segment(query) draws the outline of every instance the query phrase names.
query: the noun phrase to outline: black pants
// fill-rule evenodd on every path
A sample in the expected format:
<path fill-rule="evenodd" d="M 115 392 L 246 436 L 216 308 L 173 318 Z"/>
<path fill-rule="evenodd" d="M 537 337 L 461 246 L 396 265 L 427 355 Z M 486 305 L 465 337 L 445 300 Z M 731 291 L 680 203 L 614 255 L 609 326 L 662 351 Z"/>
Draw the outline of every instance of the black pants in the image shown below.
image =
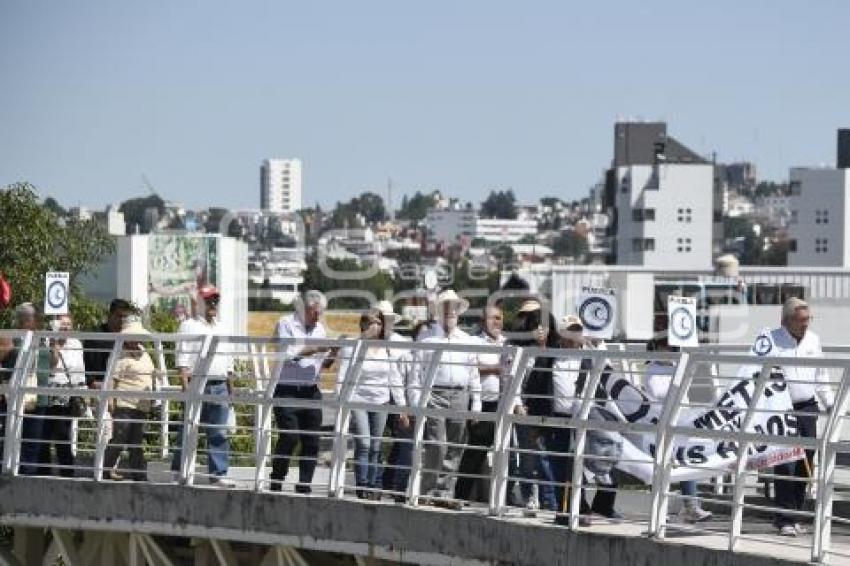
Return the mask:
<path fill-rule="evenodd" d="M 129 456 L 129 464 L 124 469 L 130 472 L 130 479 L 137 481 L 147 481 L 146 466 L 142 444 L 144 437 L 144 422 L 120 422 L 124 420 L 143 420 L 147 419 L 147 414 L 141 410 L 124 407 L 117 407 L 113 412 L 113 434 L 105 453 L 104 462 L 104 468 L 109 471 L 115 466 L 122 450 L 127 449 Z"/>
<path fill-rule="evenodd" d="M 70 408 L 66 406 L 50 406 L 37 409 L 37 412 L 45 417 L 42 424 L 41 437 L 42 443 L 39 448 L 38 457 L 38 474 L 43 475 L 54 475 L 50 450 L 51 444 L 55 448 L 57 464 L 64 467 L 59 468 L 59 474 L 63 477 L 75 477 L 75 470 L 69 466 L 74 466 L 74 457 L 71 445 L 71 439 L 72 417 Z"/>
<path fill-rule="evenodd" d="M 273 489 L 279 489 L 279 483 L 285 479 L 289 470 L 290 459 L 297 444 L 301 442 L 301 451 L 299 463 L 299 484 L 311 484 L 319 451 L 319 437 L 316 433 L 320 430 L 322 422 L 322 410 L 317 408 L 304 408 L 276 406 L 274 412 L 276 427 L 284 431 L 278 434 L 271 474 Z M 299 386 L 277 385 L 275 392 L 275 398 L 289 398 L 321 400 L 321 393 L 318 386 Z M 309 434 L 304 434 L 296 431 L 303 431 Z"/>
<path fill-rule="evenodd" d="M 774 483 L 775 493 L 775 503 L 780 508 L 799 511 L 803 508 L 807 483 L 806 481 L 776 479 Z M 800 437 L 815 438 L 817 434 L 817 427 L 818 405 L 816 399 L 813 398 L 809 400 L 793 404 L 794 411 L 808 414 L 797 416 Z M 814 450 L 806 450 L 806 459 L 774 466 L 774 472 L 779 475 L 791 476 L 799 478 L 810 479 L 813 468 Z M 774 520 L 777 526 L 792 525 L 798 521 L 797 517 L 779 512 Z"/>
<path fill-rule="evenodd" d="M 468 425 L 468 444 L 479 448 L 471 448 L 464 450 L 459 467 L 460 476 L 457 481 L 455 488 L 455 499 L 469 500 L 472 495 L 473 487 L 477 485 L 479 489 L 479 498 L 487 501 L 488 495 L 486 488 L 487 482 L 484 478 L 467 477 L 462 474 L 481 474 L 488 450 L 492 448 L 494 443 L 495 421 L 481 421 Z M 499 402 L 482 402 L 482 412 L 492 413 L 496 411 Z"/>

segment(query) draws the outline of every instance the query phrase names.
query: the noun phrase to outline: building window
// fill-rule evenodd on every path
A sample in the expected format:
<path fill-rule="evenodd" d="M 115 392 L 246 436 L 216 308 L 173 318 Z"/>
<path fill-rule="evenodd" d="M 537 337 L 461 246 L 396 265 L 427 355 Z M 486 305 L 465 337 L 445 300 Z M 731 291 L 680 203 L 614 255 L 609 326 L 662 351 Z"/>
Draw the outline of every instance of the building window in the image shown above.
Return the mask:
<path fill-rule="evenodd" d="M 691 223 L 692 221 L 692 208 L 678 208 L 677 212 L 677 216 L 678 222 L 682 222 Z"/>
<path fill-rule="evenodd" d="M 624 176 L 621 182 L 621 192 L 624 193 L 628 193 L 630 189 L 630 180 L 628 176 Z"/>
<path fill-rule="evenodd" d="M 790 213 L 790 218 L 789 223 L 792 224 L 796 224 L 798 220 L 798 211 L 796 210 L 791 210 Z"/>
<path fill-rule="evenodd" d="M 827 244 L 828 242 L 826 238 L 815 238 L 815 253 L 827 253 L 828 251 Z"/>
<path fill-rule="evenodd" d="M 632 241 L 632 247 L 634 252 L 654 251 L 654 239 L 650 238 L 634 238 Z"/>
<path fill-rule="evenodd" d="M 792 253 L 796 253 L 797 251 L 797 240 L 795 239 L 790 239 L 788 243 L 788 251 Z"/>
<path fill-rule="evenodd" d="M 677 238 L 677 251 L 680 253 L 690 253 L 692 248 L 691 246 L 692 242 L 691 238 Z"/>
<path fill-rule="evenodd" d="M 655 221 L 655 209 L 647 208 L 649 209 L 633 209 L 633 221 L 638 222 L 651 221 Z"/>
<path fill-rule="evenodd" d="M 823 210 L 815 210 L 815 224 L 828 224 L 828 208 Z"/>

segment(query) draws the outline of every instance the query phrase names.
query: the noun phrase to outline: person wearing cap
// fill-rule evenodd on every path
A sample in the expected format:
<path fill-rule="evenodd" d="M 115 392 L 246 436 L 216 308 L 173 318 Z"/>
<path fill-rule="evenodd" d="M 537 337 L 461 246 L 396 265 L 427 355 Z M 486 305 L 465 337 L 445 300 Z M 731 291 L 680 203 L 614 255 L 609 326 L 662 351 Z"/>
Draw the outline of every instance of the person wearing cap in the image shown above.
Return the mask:
<path fill-rule="evenodd" d="M 473 488 L 477 485 L 479 497 L 486 497 L 485 480 L 481 478 L 469 477 L 482 473 L 488 450 L 494 444 L 495 423 L 491 421 L 479 421 L 470 424 L 468 428 L 469 444 L 477 448 L 465 449 L 461 458 L 459 471 L 461 475 L 458 479 L 455 489 L 455 498 L 461 500 L 469 500 L 473 493 Z M 479 365 L 478 370 L 481 378 L 482 398 L 482 412 L 496 413 L 500 396 L 503 367 L 499 350 L 478 356 Z M 502 347 L 506 340 L 503 333 L 504 315 L 501 307 L 497 305 L 486 306 L 482 331 L 476 336 L 483 345 Z"/>
<path fill-rule="evenodd" d="M 587 379 L 594 365 L 594 360 L 589 357 L 563 357 L 554 361 L 552 374 L 553 388 L 552 416 L 570 419 L 577 411 L 584 393 Z M 569 491 L 565 485 L 571 482 L 573 458 L 561 455 L 569 452 L 572 444 L 573 429 L 561 427 L 549 427 L 544 434 L 544 444 L 547 450 L 559 454 L 551 456 L 552 473 L 559 485 L 556 490 L 559 510 L 555 519 L 556 523 L 568 524 Z M 591 526 L 590 514 L 594 514 L 620 521 L 623 517 L 615 508 L 616 486 L 609 472 L 614 465 L 614 461 L 586 459 L 585 468 L 595 468 L 609 471 L 593 474 L 598 484 L 602 481 L 605 489 L 597 489 L 592 502 L 588 504 L 583 492 L 580 504 L 581 516 L 578 523 L 582 526 Z M 579 316 L 571 314 L 562 318 L 558 323 L 559 347 L 572 350 L 587 350 L 596 349 L 591 340 L 584 336 L 584 324 Z M 598 440 L 606 438 L 605 431 L 588 430 L 588 439 L 592 436 Z M 613 369 L 607 361 L 599 361 L 605 365 L 601 379 L 605 379 Z M 595 396 L 598 400 L 607 398 L 607 394 L 602 387 L 597 386 Z M 585 453 L 589 453 L 592 445 L 589 441 Z"/>
<path fill-rule="evenodd" d="M 662 406 L 667 398 L 670 386 L 676 367 L 676 362 L 668 359 L 647 360 L 644 376 L 647 392 L 654 402 Z M 679 519 L 684 522 L 691 523 L 706 521 L 712 517 L 712 513 L 702 509 L 700 501 L 697 497 L 698 493 L 696 480 L 680 481 L 680 490 L 683 497 L 682 507 L 679 513 Z M 666 314 L 656 315 L 654 326 L 655 335 L 647 344 L 647 351 L 660 352 L 679 352 L 679 347 L 669 345 L 667 334 L 669 320 Z M 682 403 L 689 403 L 687 392 L 682 397 Z"/>
<path fill-rule="evenodd" d="M 780 326 L 773 329 L 766 329 L 756 337 L 750 353 L 757 356 L 804 358 L 823 358 L 819 337 L 809 328 L 812 320 L 811 310 L 808 304 L 799 298 L 791 297 L 783 305 Z M 781 368 L 787 384 L 797 421 L 800 437 L 817 438 L 817 420 L 820 412 L 818 398 L 827 412 L 831 411 L 834 401 L 834 395 L 826 369 L 786 365 Z M 774 467 L 775 473 L 782 476 L 789 476 L 796 479 L 778 479 L 774 481 L 777 507 L 797 512 L 803 508 L 807 484 L 811 477 L 814 452 L 806 449 L 806 458 Z M 806 529 L 796 521 L 796 516 L 779 511 L 773 521 L 782 536 L 792 537 L 805 533 Z M 744 377 L 750 377 L 761 368 L 756 365 L 749 365 L 742 368 L 741 373 Z"/>
<path fill-rule="evenodd" d="M 425 372 L 434 353 L 422 350 L 416 354 L 416 369 L 413 374 L 409 391 L 410 403 L 414 406 L 418 405 L 422 396 L 427 394 L 426 407 L 466 412 L 471 408 L 472 412 L 481 412 L 481 384 L 478 369 L 479 363 L 478 354 L 460 351 L 444 351 L 440 359 L 429 394 L 423 391 Z M 431 441 L 423 450 L 423 468 L 440 472 L 422 472 L 421 492 L 435 499 L 447 499 L 453 495 L 458 465 L 465 437 L 465 421 L 440 417 L 428 417 L 425 424 L 424 441 Z M 480 345 L 480 341 L 458 328 L 458 318 L 468 307 L 468 302 L 460 297 L 452 290 L 445 290 L 437 296 L 437 304 L 443 336 L 431 336 L 421 342 L 428 344 L 459 344 Z"/>
<path fill-rule="evenodd" d="M 295 311 L 292 315 L 280 318 L 275 328 L 274 337 L 290 342 L 283 346 L 283 360 L 273 371 L 276 381 L 274 397 L 282 399 L 304 399 L 318 401 L 322 398 L 319 383 L 322 369 L 331 365 L 334 360 L 327 355 L 333 352 L 330 348 L 305 345 L 303 339 L 326 339 L 325 328 L 320 319 L 327 306 L 327 299 L 319 290 L 309 290 L 294 302 Z M 300 441 L 301 449 L 299 460 L 299 481 L 295 487 L 296 493 L 312 493 L 311 485 L 317 462 L 319 450 L 319 433 L 322 423 L 322 410 L 317 407 L 298 407 L 278 405 L 273 408 L 278 435 L 272 467 L 270 489 L 279 492 L 288 473 L 292 454 Z"/>
<path fill-rule="evenodd" d="M 149 399 L 114 397 L 109 398 L 110 409 L 113 419 L 113 430 L 111 439 L 105 453 L 104 460 L 105 478 L 117 481 L 124 479 L 122 473 L 113 469 L 122 450 L 127 449 L 129 456 L 129 463 L 125 471 L 129 473 L 129 478 L 134 481 L 145 481 L 147 477 L 143 446 L 145 421 L 149 416 L 151 404 Z M 153 391 L 155 367 L 149 354 L 142 343 L 138 341 L 138 337 L 151 334 L 144 327 L 138 317 L 133 315 L 125 318 L 121 334 L 132 336 L 124 341 L 120 355 L 113 368 L 111 391 Z"/>
<path fill-rule="evenodd" d="M 184 392 L 188 390 L 190 381 L 196 378 L 205 380 L 203 394 L 222 397 L 221 402 L 203 402 L 199 422 L 204 423 L 208 450 L 208 468 L 210 484 L 225 487 L 234 487 L 234 482 L 226 477 L 229 465 L 229 443 L 227 435 L 227 425 L 229 409 L 227 397 L 231 394 L 232 356 L 220 348 L 214 354 L 206 375 L 195 375 L 201 346 L 201 341 L 178 341 L 175 363 L 178 369 L 181 385 Z M 181 323 L 178 329 L 178 334 L 192 336 L 222 334 L 222 329 L 218 321 L 219 306 L 221 298 L 218 289 L 211 285 L 204 285 L 198 289 L 198 313 L 194 318 L 188 319 Z M 178 436 L 178 445 L 172 460 L 172 471 L 176 472 L 180 470 L 182 452 L 179 445 L 182 434 Z"/>
<path fill-rule="evenodd" d="M 554 487 L 555 479 L 552 472 L 548 454 L 544 453 L 543 438 L 545 427 L 517 423 L 515 427 L 517 445 L 520 449 L 518 475 L 527 480 L 537 480 L 541 483 L 521 481 L 519 487 L 524 507 L 523 514 L 529 517 L 536 516 L 542 502 L 544 508 L 553 511 L 557 511 L 557 501 Z M 535 416 L 548 416 L 552 413 L 553 392 L 552 368 L 555 358 L 540 355 L 529 359 L 529 366 L 520 370 L 526 372 L 519 399 L 514 400 L 515 412 Z M 528 299 L 521 304 L 513 328 L 515 336 L 511 341 L 513 346 L 540 348 L 557 348 L 559 344 L 557 326 L 554 316 L 543 308 L 543 304 L 538 299 Z M 509 367 L 511 360 L 505 360 L 505 365 Z"/>
<path fill-rule="evenodd" d="M 354 345 L 341 348 L 339 356 L 340 362 L 336 389 L 339 396 L 345 394 L 346 379 L 356 379 L 350 399 L 355 402 L 377 405 L 389 404 L 391 400 L 397 405 L 406 406 L 404 385 L 388 348 L 373 346 L 367 348 L 357 376 L 347 374 L 354 355 Z M 371 411 L 364 409 L 351 409 L 351 427 L 355 436 L 354 467 L 358 498 L 380 499 L 381 479 L 379 475 L 382 440 L 388 413 L 383 411 Z M 383 339 L 385 320 L 383 313 L 376 308 L 372 308 L 362 314 L 360 319 L 361 339 L 374 341 Z M 409 426 L 407 415 L 402 413 L 399 417 L 405 427 Z"/>

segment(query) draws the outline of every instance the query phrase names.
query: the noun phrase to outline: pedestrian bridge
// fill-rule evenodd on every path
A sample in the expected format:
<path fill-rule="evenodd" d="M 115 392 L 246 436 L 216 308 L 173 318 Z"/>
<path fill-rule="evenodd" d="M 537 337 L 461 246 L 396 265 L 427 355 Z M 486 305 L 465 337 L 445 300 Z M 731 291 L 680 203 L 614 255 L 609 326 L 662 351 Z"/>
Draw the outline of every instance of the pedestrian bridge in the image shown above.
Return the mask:
<path fill-rule="evenodd" d="M 331 370 L 323 383 L 325 394 L 321 400 L 275 398 L 274 367 L 285 358 L 280 340 L 239 337 L 142 336 L 158 365 L 161 381 L 153 391 L 113 391 L 109 372 L 103 388 L 73 391 L 91 402 L 92 414 L 71 418 L 74 462 L 69 466 L 44 461 L 28 472 L 22 449 L 28 441 L 47 446 L 62 440 L 26 437 L 25 419 L 60 420 L 64 417 L 27 411 L 26 394 L 57 398 L 57 389 L 28 381 L 46 341 L 60 333 L 18 333 L 19 357 L 9 379 L 0 386 L 6 401 L 2 475 L 0 479 L 0 522 L 7 529 L 0 545 L 0 564 L 50 564 L 60 555 L 64 564 L 382 564 L 618 564 L 850 564 L 850 475 L 845 464 L 850 447 L 843 437 L 850 387 L 850 351 L 834 347 L 818 360 L 758 358 L 761 371 L 750 377 L 753 404 L 739 409 L 740 430 L 701 430 L 684 428 L 678 417 L 683 410 L 716 408 L 729 384 L 740 381 L 738 367 L 753 362 L 738 346 L 719 346 L 678 354 L 650 353 L 618 345 L 603 351 L 547 350 L 548 357 L 593 359 L 585 391 L 595 391 L 611 371 L 641 391 L 646 361 L 663 358 L 675 367 L 669 397 L 662 401 L 637 400 L 637 408 L 661 404 L 656 423 L 595 421 L 588 417 L 597 399 L 588 395 L 576 399 L 575 418 L 528 416 L 511 410 L 540 350 L 529 348 L 347 341 L 349 359 L 342 376 Z M 380 500 L 358 499 L 353 478 L 351 411 L 359 409 L 409 415 L 415 423 L 408 438 L 381 432 L 383 444 L 412 444 L 410 478 L 402 491 L 376 486 Z M 489 446 L 461 445 L 466 451 L 487 451 L 485 466 L 473 476 L 479 488 L 466 500 L 419 493 L 423 474 L 439 472 L 424 468 L 423 452 L 440 444 L 424 437 L 424 421 L 429 418 L 493 423 L 493 441 Z M 756 402 L 777 378 L 771 368 L 788 366 L 825 369 L 836 405 L 820 414 L 817 438 L 800 438 L 751 428 L 763 408 Z M 476 413 L 430 407 L 427 401 L 441 357 L 454 351 L 501 354 L 506 360 L 502 399 L 495 413 Z M 281 433 L 273 419 L 274 406 L 319 407 L 324 414 L 317 471 L 310 494 L 295 493 L 291 476 L 279 492 L 271 492 L 268 475 L 274 437 Z M 779 537 L 770 522 L 776 507 L 771 495 L 771 468 L 754 468 L 746 455 L 763 446 L 817 450 L 815 464 L 806 481 L 808 505 L 794 514 L 808 530 L 791 539 Z M 222 400 L 203 393 L 204 372 L 217 355 L 233 359 L 235 387 L 228 400 L 239 417 L 230 433 L 232 488 L 210 485 L 206 473 L 205 427 L 199 421 L 202 403 Z M 421 371 L 421 397 L 417 406 L 371 405 L 354 400 L 353 393 L 370 346 L 406 350 L 415 365 L 422 352 L 430 353 Z M 146 423 L 145 451 L 148 481 L 109 481 L 103 455 L 109 442 L 108 399 L 127 396 L 151 400 L 156 405 Z M 731 466 L 693 472 L 699 483 L 698 501 L 715 516 L 696 525 L 678 521 L 675 511 L 681 504 L 676 471 L 700 466 L 676 456 L 677 439 L 684 436 L 736 443 Z M 597 487 L 586 471 L 586 461 L 614 459 L 585 452 L 588 433 L 595 431 L 624 435 L 652 435 L 655 450 L 637 463 L 650 471 L 646 479 L 616 472 L 616 487 Z M 552 479 L 535 470 L 529 475 L 511 464 L 525 457 L 562 456 L 541 444 L 517 445 L 514 432 L 521 426 L 574 430 L 567 477 Z M 559 525 L 551 508 L 531 514 L 516 497 L 516 484 L 524 483 L 541 492 L 549 485 L 568 488 Z M 197 340 L 201 345 L 192 386 L 185 392 L 174 387 L 172 357 L 177 340 Z M 580 497 L 597 489 L 615 491 L 621 519 L 592 516 L 589 526 L 580 521 Z M 118 357 L 127 335 L 73 334 L 80 339 L 114 339 L 111 357 Z M 177 473 L 168 472 L 174 443 L 184 446 Z M 321 340 L 309 345 L 339 347 L 341 341 Z M 625 455 L 615 465 L 630 469 Z M 400 467 L 383 460 L 384 471 Z M 57 477 L 69 468 L 75 477 Z M 345 384 L 334 394 L 334 380 Z"/>

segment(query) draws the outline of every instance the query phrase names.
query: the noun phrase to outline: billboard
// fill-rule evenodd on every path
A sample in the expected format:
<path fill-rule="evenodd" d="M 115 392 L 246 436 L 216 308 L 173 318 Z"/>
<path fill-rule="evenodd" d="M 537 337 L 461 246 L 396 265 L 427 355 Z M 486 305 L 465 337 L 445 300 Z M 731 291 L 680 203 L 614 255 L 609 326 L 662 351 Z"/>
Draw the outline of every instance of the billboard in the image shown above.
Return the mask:
<path fill-rule="evenodd" d="M 159 310 L 171 311 L 182 306 L 187 314 L 194 314 L 197 302 L 197 290 L 205 284 L 220 285 L 217 280 L 219 253 L 218 244 L 220 239 L 206 237 L 202 235 L 188 235 L 184 234 L 164 235 L 158 234 L 149 236 L 148 253 L 148 305 Z"/>

